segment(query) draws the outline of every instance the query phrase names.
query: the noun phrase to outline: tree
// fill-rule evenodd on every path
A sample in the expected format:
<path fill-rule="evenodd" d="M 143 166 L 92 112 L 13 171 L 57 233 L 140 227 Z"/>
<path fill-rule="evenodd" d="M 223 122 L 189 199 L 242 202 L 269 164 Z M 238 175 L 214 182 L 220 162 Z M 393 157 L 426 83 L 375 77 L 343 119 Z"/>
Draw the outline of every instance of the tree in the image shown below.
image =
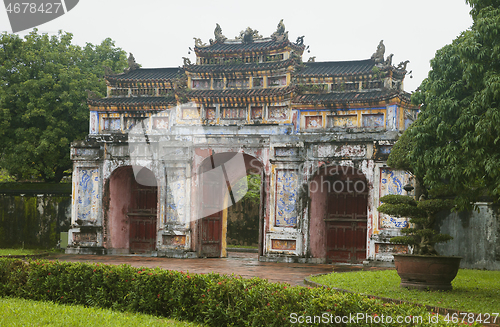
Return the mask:
<path fill-rule="evenodd" d="M 379 199 L 383 204 L 377 208 L 378 211 L 392 216 L 410 218 L 411 226 L 400 230 L 405 236 L 397 236 L 390 239 L 391 242 L 409 245 L 413 248 L 413 254 L 426 255 L 437 255 L 434 245 L 437 243 L 445 242 L 453 238 L 449 235 L 436 232 L 435 227 L 436 214 L 442 210 L 449 209 L 452 205 L 451 200 L 435 199 L 422 200 L 417 202 L 411 196 L 397 195 L 385 195 Z"/>
<path fill-rule="evenodd" d="M 65 171 L 71 168 L 70 151 L 70 144 L 73 140 L 82 139 L 88 134 L 89 114 L 86 102 L 88 89 L 101 96 L 105 95 L 106 87 L 103 77 L 106 65 L 114 72 L 122 71 L 126 64 L 126 55 L 124 51 L 114 46 L 114 42 L 108 38 L 99 45 L 88 44 L 82 48 L 72 44 L 72 34 L 60 32 L 55 36 L 50 37 L 46 34 L 40 35 L 36 29 L 23 39 L 16 35 L 4 33 L 0 35 L 0 144 L 1 148 L 0 159 L 0 166 L 18 179 L 32 179 L 59 182 L 63 176 Z"/>
<path fill-rule="evenodd" d="M 470 210 L 474 202 L 486 195 L 495 202 L 500 201 L 500 0 L 467 0 L 472 8 L 473 25 L 452 42 L 436 52 L 435 58 L 431 60 L 431 71 L 412 98 L 413 103 L 421 106 L 421 111 L 416 122 L 405 132 L 395 146 L 389 161 L 400 168 L 404 167 L 415 175 L 431 193 L 446 193 L 455 195 L 455 203 L 459 210 Z"/>

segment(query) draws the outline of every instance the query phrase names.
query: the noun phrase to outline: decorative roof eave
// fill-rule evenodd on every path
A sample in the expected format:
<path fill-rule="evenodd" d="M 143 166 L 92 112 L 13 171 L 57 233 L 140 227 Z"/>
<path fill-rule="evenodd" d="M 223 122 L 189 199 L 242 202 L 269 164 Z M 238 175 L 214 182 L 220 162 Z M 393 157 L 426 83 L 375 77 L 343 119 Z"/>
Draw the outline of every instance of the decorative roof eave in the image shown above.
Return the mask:
<path fill-rule="evenodd" d="M 294 44 L 288 40 L 277 42 L 271 39 L 267 39 L 263 42 L 255 42 L 247 44 L 244 44 L 240 42 L 222 43 L 215 43 L 209 46 L 203 47 L 194 46 L 194 50 L 197 56 L 201 57 L 209 55 L 228 54 L 233 54 L 256 53 L 260 54 L 267 53 L 274 50 L 286 50 L 290 49 L 302 54 L 305 48 L 305 45 L 298 45 Z"/>
<path fill-rule="evenodd" d="M 209 97 L 187 97 L 192 101 L 196 103 L 204 104 L 208 105 L 221 104 L 237 105 L 244 104 L 257 103 L 271 103 L 282 102 L 291 99 L 292 95 L 275 95 L 257 96 L 239 97 L 237 96 L 233 97 L 225 96 Z"/>
<path fill-rule="evenodd" d="M 91 111 L 115 111 L 113 110 L 122 111 L 153 111 L 164 110 L 171 106 L 176 105 L 175 97 L 122 97 L 110 98 L 92 99 L 88 99 L 87 102 Z"/>
<path fill-rule="evenodd" d="M 109 82 L 141 82 L 145 81 L 150 82 L 150 81 L 161 82 L 170 82 L 184 75 L 183 68 L 177 67 L 172 67 L 168 68 L 138 68 L 128 72 L 116 75 L 105 75 L 104 78 Z"/>
<path fill-rule="evenodd" d="M 293 98 L 292 102 L 297 105 L 304 104 L 322 105 L 326 107 L 343 107 L 353 105 L 359 105 L 364 104 L 371 105 L 378 104 L 397 103 L 411 106 L 410 95 L 409 93 L 403 91 L 393 90 L 383 90 L 379 91 L 363 92 L 364 91 L 356 92 L 350 92 L 351 97 L 335 99 L 328 99 L 329 95 L 333 95 L 331 93 L 316 95 L 314 94 L 298 95 Z M 374 96 L 366 96 L 367 93 L 372 93 Z"/>
<path fill-rule="evenodd" d="M 293 97 L 293 92 L 295 88 L 292 86 L 268 89 L 242 89 L 220 90 L 197 90 L 191 91 L 186 94 L 186 97 L 198 103 L 247 103 L 270 102 L 276 102 Z"/>
<path fill-rule="evenodd" d="M 225 75 L 229 74 L 250 72 L 263 71 L 275 71 L 281 69 L 285 70 L 296 65 L 296 59 L 288 59 L 279 61 L 255 64 L 255 63 L 232 64 L 222 65 L 196 65 L 186 66 L 185 69 L 187 74 L 221 74 Z"/>

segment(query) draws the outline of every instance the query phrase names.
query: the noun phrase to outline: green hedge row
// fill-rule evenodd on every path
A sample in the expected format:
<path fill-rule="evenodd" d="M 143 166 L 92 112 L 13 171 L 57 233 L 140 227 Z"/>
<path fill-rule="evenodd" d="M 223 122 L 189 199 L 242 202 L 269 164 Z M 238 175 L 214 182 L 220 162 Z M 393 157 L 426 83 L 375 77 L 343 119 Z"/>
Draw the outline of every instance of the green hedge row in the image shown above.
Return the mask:
<path fill-rule="evenodd" d="M 40 260 L 26 262 L 14 259 L 0 258 L 0 297 L 17 297 L 68 304 L 75 304 L 146 313 L 155 315 L 199 322 L 212 326 L 295 326 L 302 322 L 308 325 L 326 325 L 327 321 L 336 325 L 366 326 L 371 325 L 394 326 L 437 326 L 446 324 L 436 324 L 429 321 L 430 315 L 423 309 L 415 306 L 387 304 L 355 294 L 346 294 L 320 288 L 291 287 L 287 284 L 279 283 L 271 283 L 258 278 L 244 279 L 239 277 L 214 274 L 194 274 L 159 269 L 137 268 L 126 265 L 119 266 L 81 263 L 56 262 Z M 397 316 L 404 317 L 408 323 L 401 323 L 396 321 Z M 422 323 L 414 319 L 422 316 Z M 388 323 L 388 316 L 392 319 L 392 323 Z M 408 322 L 411 316 L 414 322 Z"/>

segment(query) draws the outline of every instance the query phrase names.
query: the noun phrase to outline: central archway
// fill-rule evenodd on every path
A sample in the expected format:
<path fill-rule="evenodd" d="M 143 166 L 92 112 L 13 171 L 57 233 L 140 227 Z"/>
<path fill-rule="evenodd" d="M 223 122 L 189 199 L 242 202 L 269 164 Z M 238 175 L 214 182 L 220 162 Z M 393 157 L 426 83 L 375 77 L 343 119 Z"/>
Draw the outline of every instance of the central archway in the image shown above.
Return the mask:
<path fill-rule="evenodd" d="M 227 257 L 227 246 L 226 241 L 228 226 L 228 208 L 233 206 L 244 197 L 248 189 L 247 183 L 242 183 L 241 179 L 250 174 L 257 174 L 261 175 L 261 186 L 263 182 L 263 165 L 259 160 L 252 156 L 247 154 L 231 152 L 212 154 L 203 161 L 199 168 L 200 192 L 198 228 L 198 242 L 197 246 L 199 256 L 204 257 Z M 258 224 L 258 233 L 259 253 L 262 253 L 262 193 L 261 195 Z"/>

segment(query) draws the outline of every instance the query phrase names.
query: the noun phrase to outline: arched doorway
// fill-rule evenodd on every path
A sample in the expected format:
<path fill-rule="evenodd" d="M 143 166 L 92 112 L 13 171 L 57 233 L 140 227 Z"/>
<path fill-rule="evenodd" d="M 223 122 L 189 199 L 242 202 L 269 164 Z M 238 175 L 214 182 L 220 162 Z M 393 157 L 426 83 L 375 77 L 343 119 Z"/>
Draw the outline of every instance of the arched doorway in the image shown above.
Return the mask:
<path fill-rule="evenodd" d="M 116 169 L 111 175 L 107 182 L 108 193 L 107 200 L 108 205 L 105 217 L 107 222 L 107 236 L 106 245 L 109 253 L 149 253 L 155 249 L 157 229 L 157 181 L 152 171 L 146 168 L 142 168 L 127 166 Z"/>
<path fill-rule="evenodd" d="M 201 257 L 223 257 L 227 256 L 226 250 L 227 246 L 226 241 L 228 226 L 228 209 L 244 198 L 248 190 L 248 183 L 242 183 L 242 178 L 250 174 L 257 174 L 261 175 L 261 186 L 263 181 L 263 166 L 261 162 L 254 157 L 246 154 L 238 153 L 226 153 L 212 154 L 204 160 L 199 169 L 200 191 L 200 204 L 198 224 L 198 252 Z M 258 212 L 259 218 L 257 222 L 258 235 L 259 253 L 262 253 L 262 230 L 263 226 L 262 211 L 262 188 L 260 185 L 260 207 Z"/>
<path fill-rule="evenodd" d="M 324 258 L 328 262 L 360 263 L 366 258 L 367 228 L 368 186 L 366 179 L 360 170 L 350 167 L 334 166 L 321 168 L 317 174 L 310 182 L 309 189 L 311 200 L 310 239 L 311 256 L 318 258 Z"/>

